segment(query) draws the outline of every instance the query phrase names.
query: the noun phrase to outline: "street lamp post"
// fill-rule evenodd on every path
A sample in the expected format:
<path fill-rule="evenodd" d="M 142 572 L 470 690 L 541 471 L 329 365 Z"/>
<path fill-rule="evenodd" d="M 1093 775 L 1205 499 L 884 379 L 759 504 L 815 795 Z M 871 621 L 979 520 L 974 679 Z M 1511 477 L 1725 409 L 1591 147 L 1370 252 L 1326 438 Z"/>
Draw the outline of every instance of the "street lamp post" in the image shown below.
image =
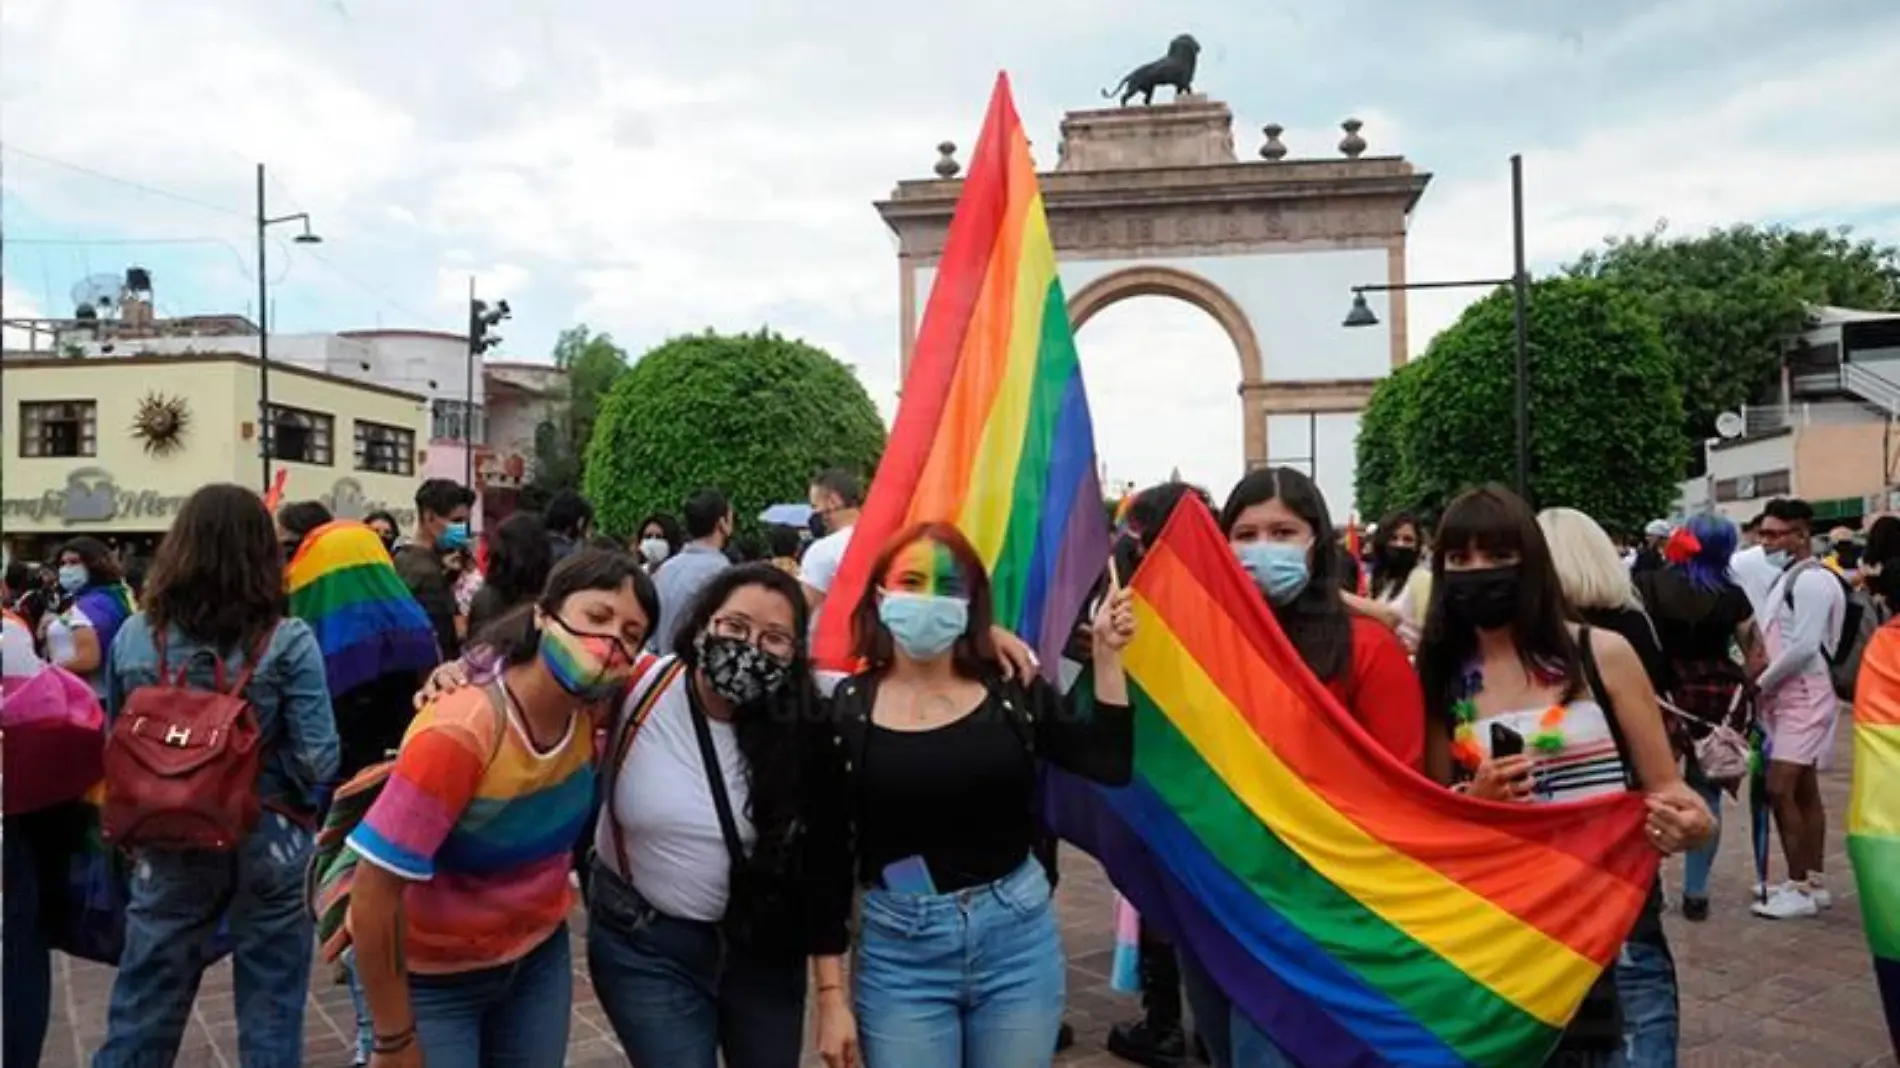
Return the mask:
<path fill-rule="evenodd" d="M 1531 501 L 1529 486 L 1529 424 L 1528 313 L 1529 275 L 1526 263 L 1521 154 L 1511 156 L 1514 273 L 1510 278 L 1364 285 L 1352 287 L 1353 302 L 1341 326 L 1355 328 L 1377 325 L 1379 320 L 1366 301 L 1364 293 L 1459 288 L 1494 288 L 1507 285 L 1513 288 L 1515 341 L 1514 350 L 1515 490 L 1527 503 Z"/>
<path fill-rule="evenodd" d="M 318 244 L 323 239 L 311 231 L 309 214 L 302 212 L 271 218 L 266 214 L 266 166 L 261 162 L 256 165 L 256 221 L 259 349 L 260 370 L 258 406 L 260 451 L 262 467 L 262 492 L 268 494 L 272 480 L 271 455 L 274 436 L 274 421 L 271 417 L 269 394 L 269 336 L 266 249 L 266 230 L 270 226 L 297 221 L 301 221 L 303 230 L 292 239 L 297 244 Z"/>

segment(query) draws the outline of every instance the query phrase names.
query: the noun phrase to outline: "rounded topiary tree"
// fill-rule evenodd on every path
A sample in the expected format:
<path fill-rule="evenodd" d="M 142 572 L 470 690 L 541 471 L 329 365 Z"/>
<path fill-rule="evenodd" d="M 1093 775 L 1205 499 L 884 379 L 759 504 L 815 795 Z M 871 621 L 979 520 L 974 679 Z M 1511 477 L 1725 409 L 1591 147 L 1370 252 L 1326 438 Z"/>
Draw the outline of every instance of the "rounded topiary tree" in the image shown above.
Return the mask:
<path fill-rule="evenodd" d="M 733 336 L 710 333 L 676 338 L 647 353 L 619 378 L 601 404 L 588 447 L 583 489 L 595 506 L 600 527 L 617 535 L 629 535 L 646 515 L 661 511 L 677 515 L 685 498 L 700 487 L 714 487 L 728 494 L 743 527 L 769 504 L 804 500 L 809 479 L 824 467 L 841 467 L 869 478 L 886 440 L 884 427 L 871 400 L 847 366 L 812 345 L 763 332 Z"/>
<path fill-rule="evenodd" d="M 1375 387 L 1361 415 L 1356 442 L 1355 501 L 1365 519 L 1375 522 L 1391 510 L 1415 507 L 1415 489 L 1411 484 L 1412 469 L 1407 455 L 1416 409 L 1420 363 L 1402 365 Z"/>
<path fill-rule="evenodd" d="M 1632 530 L 1667 511 L 1676 496 L 1683 466 L 1683 404 L 1674 361 L 1654 317 L 1635 298 L 1603 282 L 1561 277 L 1536 284 L 1530 296 L 1531 493 L 1535 507 L 1563 505 L 1582 510 L 1610 529 Z M 1437 336 L 1416 366 L 1407 371 L 1410 415 L 1388 420 L 1398 439 L 1395 451 L 1373 446 L 1374 476 L 1389 456 L 1399 469 L 1383 478 L 1397 492 L 1385 507 L 1410 507 L 1435 515 L 1458 491 L 1485 482 L 1511 483 L 1514 472 L 1514 325 L 1511 293 L 1502 289 L 1468 308 L 1455 324 Z"/>

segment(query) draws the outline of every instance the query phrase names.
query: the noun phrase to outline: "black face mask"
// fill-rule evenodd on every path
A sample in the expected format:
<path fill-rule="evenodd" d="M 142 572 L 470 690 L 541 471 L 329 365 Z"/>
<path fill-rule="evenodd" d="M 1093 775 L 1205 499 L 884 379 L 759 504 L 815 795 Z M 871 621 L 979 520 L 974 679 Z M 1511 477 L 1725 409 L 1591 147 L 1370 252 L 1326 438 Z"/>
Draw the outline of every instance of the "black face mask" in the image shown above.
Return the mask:
<path fill-rule="evenodd" d="M 1495 630 L 1508 625 L 1516 615 L 1520 576 L 1516 564 L 1476 570 L 1446 570 L 1442 578 L 1444 605 L 1452 620 L 1479 630 Z"/>
<path fill-rule="evenodd" d="M 825 537 L 828 533 L 825 516 L 821 512 L 814 511 L 808 519 L 808 526 L 811 536 L 816 539 Z"/>
<path fill-rule="evenodd" d="M 1390 546 L 1385 551 L 1385 564 L 1394 571 L 1408 571 L 1415 567 L 1419 559 L 1419 550 L 1415 547 Z"/>

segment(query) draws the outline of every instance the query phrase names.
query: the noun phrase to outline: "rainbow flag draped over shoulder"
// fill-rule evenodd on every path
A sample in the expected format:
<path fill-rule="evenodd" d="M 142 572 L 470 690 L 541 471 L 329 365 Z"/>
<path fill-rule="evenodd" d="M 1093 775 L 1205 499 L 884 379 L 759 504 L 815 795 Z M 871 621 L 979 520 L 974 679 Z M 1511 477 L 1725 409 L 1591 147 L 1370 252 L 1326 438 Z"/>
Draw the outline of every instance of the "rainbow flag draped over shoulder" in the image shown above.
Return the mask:
<path fill-rule="evenodd" d="M 88 587 L 74 597 L 74 607 L 91 623 L 99 642 L 102 657 L 109 653 L 117 633 L 122 626 L 137 610 L 130 587 L 121 580 Z"/>
<path fill-rule="evenodd" d="M 1891 622 L 1877 630 L 1865 650 L 1856 686 L 1853 781 L 1847 828 L 1848 853 L 1855 871 L 1867 940 L 1874 958 L 1874 968 L 1883 999 L 1886 1020 L 1896 1054 L 1900 1056 L 1900 623 Z"/>
<path fill-rule="evenodd" d="M 1139 631 L 1124 655 L 1136 717 L 1135 782 L 1112 790 L 1051 771 L 1045 813 L 1053 830 L 1100 858 L 1117 888 L 1160 933 L 1188 949 L 1236 1004 L 1301 1063 L 1333 1066 L 1532 1066 L 1541 1064 L 1589 989 L 1616 954 L 1643 905 L 1661 858 L 1644 840 L 1645 806 L 1637 794 L 1542 806 L 1480 802 L 1430 783 L 1383 750 L 1306 669 L 1199 500 L 1184 500 L 1132 580 Z"/>
<path fill-rule="evenodd" d="M 329 689 L 333 699 L 383 675 L 397 671 L 424 671 L 439 662 L 440 656 L 429 620 L 396 572 L 390 556 L 374 532 L 359 522 L 338 520 L 315 529 L 305 539 L 286 569 L 291 614 L 311 625 L 325 661 Z"/>
<path fill-rule="evenodd" d="M 953 521 L 980 553 L 994 585 L 996 621 L 1034 646 L 1052 676 L 1091 587 L 1106 566 L 1107 528 L 1096 472 L 1090 414 L 1037 178 L 1006 75 L 999 75 L 933 284 L 892 434 L 821 620 L 815 651 L 820 665 L 841 670 L 852 666 L 850 617 L 872 577 L 869 568 L 891 535 L 914 522 Z"/>

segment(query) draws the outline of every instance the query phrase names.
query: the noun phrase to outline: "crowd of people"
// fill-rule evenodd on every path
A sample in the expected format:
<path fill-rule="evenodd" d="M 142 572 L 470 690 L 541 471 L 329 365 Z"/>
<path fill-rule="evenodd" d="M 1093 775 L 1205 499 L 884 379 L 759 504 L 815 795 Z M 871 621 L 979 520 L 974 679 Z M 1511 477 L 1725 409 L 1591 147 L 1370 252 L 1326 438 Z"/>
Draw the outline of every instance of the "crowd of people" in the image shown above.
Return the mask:
<path fill-rule="evenodd" d="M 304 1003 L 318 952 L 356 995 L 358 1065 L 492 1068 L 562 1064 L 573 1010 L 570 916 L 586 908 L 585 973 L 631 1063 L 656 1068 L 795 1068 L 810 1043 L 830 1068 L 1018 1068 L 1049 1063 L 1065 1036 L 1066 964 L 1053 910 L 1058 851 L 1037 817 L 1036 782 L 1045 762 L 1111 787 L 1130 780 L 1136 738 L 1121 654 L 1138 629 L 1128 577 L 1183 499 L 1206 502 L 1293 649 L 1372 739 L 1413 772 L 1476 798 L 1539 805 L 1634 789 L 1647 796 L 1650 844 L 1688 859 L 1678 906 L 1685 920 L 1706 921 L 1723 796 L 1740 788 L 1757 736 L 1788 878 L 1756 888 L 1754 916 L 1794 921 L 1828 908 L 1817 768 L 1825 766 L 1857 647 L 1900 599 L 1900 519 L 1818 548 L 1808 506 L 1778 499 L 1742 528 L 1711 514 L 1653 528 L 1631 553 L 1582 512 L 1533 509 L 1501 487 L 1467 491 L 1435 518 L 1385 516 L 1357 559 L 1311 478 L 1285 467 L 1252 470 L 1219 502 L 1179 481 L 1144 489 L 1127 508 L 1056 685 L 993 614 L 990 575 L 954 526 L 922 523 L 877 545 L 867 593 L 856 604 L 828 602 L 864 499 L 851 472 L 822 471 L 809 483 L 810 525 L 746 536 L 727 496 L 709 488 L 611 538 L 575 493 L 471 534 L 472 492 L 442 479 L 422 484 L 408 531 L 386 514 L 338 521 L 317 501 L 268 508 L 250 489 L 207 485 L 186 501 L 136 596 L 104 544 L 73 538 L 46 570 L 8 569 L 3 662 L 10 694 L 42 677 L 74 680 L 46 720 L 91 727 L 103 752 L 94 784 L 16 799 L 13 770 L 47 734 L 7 719 L 5 1067 L 36 1065 L 49 1019 L 51 951 L 79 952 L 118 966 L 95 1068 L 172 1064 L 206 967 L 232 955 L 241 1062 L 248 1068 L 302 1064 Z M 1142 1016 L 1108 1035 L 1110 1051 L 1145 1066 L 1294 1064 L 1184 948 L 1142 933 Z M 1675 1065 L 1679 1019 L 1659 883 L 1620 956 L 1566 1030 L 1550 1064 Z M 71 870 L 101 835 L 113 846 L 118 939 L 104 952 L 74 944 Z M 825 612 L 848 613 L 860 671 L 840 680 L 813 667 L 811 637 Z"/>

